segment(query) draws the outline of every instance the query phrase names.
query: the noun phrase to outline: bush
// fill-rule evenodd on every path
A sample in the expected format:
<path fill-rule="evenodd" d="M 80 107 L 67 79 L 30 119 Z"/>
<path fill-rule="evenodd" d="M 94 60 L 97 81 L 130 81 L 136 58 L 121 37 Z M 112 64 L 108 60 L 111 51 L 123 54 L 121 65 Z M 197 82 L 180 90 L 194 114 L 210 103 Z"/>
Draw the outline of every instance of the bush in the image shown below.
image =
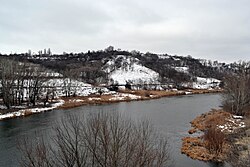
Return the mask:
<path fill-rule="evenodd" d="M 33 167 L 40 166 L 63 166 L 67 167 L 80 166 L 90 166 L 95 167 L 104 166 L 108 167 L 139 166 L 145 167 L 158 166 L 156 167 L 166 166 L 169 161 L 168 145 L 167 140 L 160 137 L 150 123 L 146 121 L 135 122 L 130 119 L 125 118 L 119 114 L 110 112 L 111 113 L 103 113 L 93 114 L 86 117 L 80 118 L 76 116 L 72 116 L 67 119 L 63 119 L 54 129 L 54 136 L 52 136 L 52 143 L 49 144 L 45 142 L 46 140 L 42 139 L 35 141 L 31 139 L 24 139 L 20 141 L 19 148 L 22 151 L 21 166 Z"/>
<path fill-rule="evenodd" d="M 226 140 L 224 133 L 219 130 L 216 127 L 212 126 L 214 127 L 210 127 L 206 132 L 205 130 L 204 138 L 206 145 L 206 147 L 210 152 L 211 153 L 218 155 L 220 153 L 222 153 L 223 149 L 223 145 L 225 144 Z"/>

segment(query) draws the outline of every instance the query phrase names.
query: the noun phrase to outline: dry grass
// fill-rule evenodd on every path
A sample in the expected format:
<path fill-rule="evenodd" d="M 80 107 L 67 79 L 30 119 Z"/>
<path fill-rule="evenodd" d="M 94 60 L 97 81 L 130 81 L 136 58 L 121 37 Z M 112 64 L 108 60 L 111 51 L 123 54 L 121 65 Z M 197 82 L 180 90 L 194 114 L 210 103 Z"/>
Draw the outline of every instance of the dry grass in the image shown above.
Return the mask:
<path fill-rule="evenodd" d="M 196 129 L 203 131 L 206 129 L 208 129 L 213 126 L 218 125 L 222 125 L 226 123 L 228 118 L 232 117 L 231 116 L 231 114 L 222 110 L 213 110 L 209 112 L 201 115 L 195 118 L 191 123 L 192 127 L 194 127 Z"/>
<path fill-rule="evenodd" d="M 170 92 L 164 91 L 156 91 L 138 90 L 134 91 L 130 90 L 121 90 L 123 91 L 119 91 L 119 93 L 123 93 L 130 94 L 142 97 L 138 99 L 132 99 L 128 97 L 124 97 L 121 99 L 112 99 L 116 96 L 110 95 L 105 95 L 99 96 L 101 95 L 95 95 L 84 97 L 79 97 L 81 96 L 75 97 L 62 97 L 62 98 L 65 102 L 63 106 L 60 107 L 61 109 L 65 109 L 72 108 L 84 105 L 91 104 L 106 104 L 120 102 L 126 102 L 140 100 L 147 100 L 157 98 L 165 97 L 169 96 L 184 95 L 184 92 L 182 93 L 174 91 Z M 89 99 L 92 98 L 92 100 Z"/>
<path fill-rule="evenodd" d="M 127 90 L 119 90 L 119 93 L 123 93 L 135 95 L 142 97 L 138 99 L 132 99 L 128 97 L 121 99 L 111 99 L 115 97 L 111 95 L 93 95 L 85 97 L 62 97 L 62 98 L 65 102 L 63 106 L 59 107 L 62 109 L 67 109 L 77 107 L 84 105 L 93 104 L 105 104 L 121 102 L 125 102 L 142 100 L 157 99 L 157 98 L 166 97 L 172 96 L 185 95 L 185 90 L 184 91 L 170 91 L 150 90 L 131 90 L 125 89 Z M 192 94 L 212 93 L 219 92 L 216 90 L 186 90 L 187 91 L 192 92 Z M 93 99 L 94 100 L 89 100 L 89 98 L 100 98 L 99 100 Z M 83 100 L 81 101 L 75 101 L 77 100 Z"/>
<path fill-rule="evenodd" d="M 183 143 L 182 144 L 181 152 L 186 155 L 193 159 L 205 161 L 209 161 L 213 159 L 214 158 L 205 147 L 204 143 L 200 137 L 186 137 L 182 139 Z"/>
<path fill-rule="evenodd" d="M 224 133 L 220 130 L 216 128 L 218 124 L 219 125 L 222 125 L 226 123 L 229 118 L 231 118 L 231 114 L 223 111 L 224 110 L 213 110 L 209 112 L 201 115 L 195 118 L 191 123 L 191 124 L 193 128 L 189 130 L 189 133 L 192 134 L 196 132 L 198 130 L 205 132 L 203 136 L 199 137 L 193 137 L 183 138 L 182 152 L 194 159 L 196 159 L 206 161 L 224 161 L 229 151 L 229 146 L 227 142 L 226 141 L 226 137 Z"/>
<path fill-rule="evenodd" d="M 140 96 L 145 99 L 150 98 L 150 99 L 153 98 L 158 98 L 170 96 L 183 95 L 185 94 L 185 92 L 169 91 L 152 90 L 151 90 L 120 90 L 122 91 L 118 91 L 122 93 L 127 93 Z"/>
<path fill-rule="evenodd" d="M 135 95 L 144 97 L 146 94 L 151 94 L 151 91 L 143 90 L 131 90 L 125 89 L 127 90 L 119 90 L 120 93 L 126 93 Z"/>
<path fill-rule="evenodd" d="M 105 95 L 99 96 L 99 95 L 97 96 L 79 97 L 65 97 L 61 98 L 66 102 L 61 106 L 59 107 L 62 109 L 67 109 L 77 107 L 84 105 L 95 105 L 108 104 L 120 102 L 128 102 L 132 100 L 142 100 L 140 99 L 130 99 L 129 97 L 125 97 L 122 99 L 115 99 L 117 100 L 111 99 L 115 97 L 111 95 Z M 82 101 L 77 101 L 77 100 L 81 100 Z M 89 99 L 92 98 L 91 100 Z"/>
<path fill-rule="evenodd" d="M 32 110 L 26 109 L 24 112 L 24 116 L 28 116 L 34 114 L 30 111 Z"/>
<path fill-rule="evenodd" d="M 193 89 L 190 91 L 194 94 L 199 94 L 212 93 L 221 93 L 224 91 L 221 89 L 214 89 L 210 90 L 204 89 Z"/>

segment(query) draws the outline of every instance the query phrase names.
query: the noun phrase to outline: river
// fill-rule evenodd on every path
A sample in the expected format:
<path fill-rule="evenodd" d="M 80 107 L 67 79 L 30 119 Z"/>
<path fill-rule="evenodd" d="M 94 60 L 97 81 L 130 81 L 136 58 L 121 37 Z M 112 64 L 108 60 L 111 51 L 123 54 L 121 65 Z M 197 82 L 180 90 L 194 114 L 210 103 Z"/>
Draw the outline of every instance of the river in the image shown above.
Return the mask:
<path fill-rule="evenodd" d="M 19 118 L 10 120 L 0 121 L 0 166 L 6 167 L 11 166 L 18 166 L 18 160 L 21 156 L 16 147 L 17 139 L 24 135 L 28 136 L 30 138 L 34 138 L 36 131 L 45 134 L 50 131 L 55 122 L 68 115 L 73 114 L 81 114 L 85 112 L 106 111 L 115 111 L 124 113 L 136 119 L 146 118 L 150 119 L 155 126 L 162 133 L 168 136 L 171 144 L 171 157 L 173 161 L 172 167 L 218 167 L 219 165 L 193 160 L 180 153 L 181 142 L 181 138 L 188 135 L 187 131 L 190 127 L 190 121 L 200 114 L 208 111 L 212 108 L 218 108 L 221 103 L 220 96 L 219 94 L 205 94 L 201 95 L 192 95 L 180 96 L 157 99 L 146 101 L 140 101 L 126 102 L 103 105 L 91 105 L 65 110 L 56 110 L 42 114 L 33 115 L 25 118 Z M 221 166 L 229 166 L 227 165 L 220 165 Z"/>

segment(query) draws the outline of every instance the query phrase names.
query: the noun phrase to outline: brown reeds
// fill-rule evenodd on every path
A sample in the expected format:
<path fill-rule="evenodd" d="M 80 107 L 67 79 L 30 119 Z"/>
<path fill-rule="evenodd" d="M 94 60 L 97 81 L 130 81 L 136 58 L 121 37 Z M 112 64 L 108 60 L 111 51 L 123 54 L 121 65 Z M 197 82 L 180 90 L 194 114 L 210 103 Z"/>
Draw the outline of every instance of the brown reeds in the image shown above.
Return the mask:
<path fill-rule="evenodd" d="M 205 145 L 207 149 L 208 149 L 211 154 L 219 155 L 219 154 L 223 152 L 223 148 L 225 143 L 226 143 L 226 139 L 225 134 L 218 129 L 214 126 L 211 127 L 205 131 L 204 135 Z"/>

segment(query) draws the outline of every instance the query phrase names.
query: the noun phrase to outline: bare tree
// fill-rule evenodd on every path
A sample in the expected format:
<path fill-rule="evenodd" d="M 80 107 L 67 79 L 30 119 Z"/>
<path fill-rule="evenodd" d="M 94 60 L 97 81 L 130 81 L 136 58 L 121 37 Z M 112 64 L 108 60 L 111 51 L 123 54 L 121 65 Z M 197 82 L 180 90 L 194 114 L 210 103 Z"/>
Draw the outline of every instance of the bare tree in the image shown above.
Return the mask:
<path fill-rule="evenodd" d="M 25 93 L 29 98 L 25 99 L 28 101 L 28 105 L 30 101 L 33 105 L 35 105 L 41 90 L 43 82 L 46 80 L 45 69 L 42 69 L 40 66 L 29 63 L 19 62 L 10 59 L 4 58 L 0 60 L 0 82 L 1 94 L 3 101 L 4 105 L 9 109 L 13 106 L 19 105 L 23 105 Z"/>
<path fill-rule="evenodd" d="M 76 80 L 74 79 L 78 79 L 78 73 L 74 70 L 70 69 L 68 70 L 69 69 L 65 70 L 63 74 L 65 78 L 64 77 L 63 84 L 63 88 L 65 92 L 65 96 L 68 97 L 70 97 L 73 93 L 74 90 L 72 88 L 72 83 L 73 79 Z"/>
<path fill-rule="evenodd" d="M 3 58 L 5 59 L 1 59 L 0 64 L 0 75 L 1 89 L 3 101 L 5 105 L 9 110 L 14 103 L 15 99 L 14 100 L 15 90 L 15 82 L 17 78 L 17 62 L 16 62 L 12 60 L 7 59 Z"/>
<path fill-rule="evenodd" d="M 36 142 L 30 142 L 28 138 L 24 137 L 20 142 L 18 147 L 20 148 L 18 149 L 22 149 L 22 154 L 23 154 L 20 160 L 20 166 L 29 167 L 50 167 L 54 166 L 52 157 L 51 156 L 50 152 L 48 149 L 49 145 L 46 145 L 46 143 L 43 138 L 39 138 L 41 139 L 34 141 Z"/>
<path fill-rule="evenodd" d="M 248 111 L 250 108 L 250 62 L 246 63 L 247 62 L 244 62 L 240 63 L 237 71 L 236 72 L 225 77 L 225 84 L 224 88 L 225 92 L 223 96 L 224 98 L 223 105 L 225 110 L 226 110 L 235 114 L 240 115 L 244 115 L 246 111 Z"/>
<path fill-rule="evenodd" d="M 27 75 L 28 85 L 29 102 L 34 106 L 36 105 L 36 102 L 39 97 L 39 95 L 41 92 L 43 83 L 47 80 L 46 75 L 46 70 L 40 67 L 41 66 L 36 66 L 32 65 L 34 66 L 30 66 L 28 71 L 29 71 Z"/>
<path fill-rule="evenodd" d="M 19 61 L 19 65 L 16 68 L 17 73 L 16 82 L 16 86 L 15 91 L 16 93 L 15 102 L 16 100 L 15 105 L 22 105 L 24 102 L 25 90 L 27 90 L 27 82 L 28 74 L 30 73 L 28 73 L 30 66 L 30 64 L 26 62 L 25 62 L 20 63 Z"/>
<path fill-rule="evenodd" d="M 97 113 L 89 115 L 86 117 L 80 118 L 76 116 L 72 116 L 67 119 L 62 120 L 54 129 L 54 134 L 51 145 L 46 144 L 45 140 L 39 140 L 35 146 L 27 144 L 27 140 L 23 140 L 25 144 L 19 144 L 23 156 L 20 162 L 22 166 L 56 166 L 75 167 L 73 166 L 81 167 L 85 166 L 100 167 L 128 167 L 132 166 L 137 167 L 159 167 L 168 165 L 170 159 L 169 152 L 169 146 L 166 139 L 159 136 L 159 135 L 148 121 L 135 122 L 117 113 L 108 113 Z M 41 165 L 39 164 L 45 162 Z"/>

